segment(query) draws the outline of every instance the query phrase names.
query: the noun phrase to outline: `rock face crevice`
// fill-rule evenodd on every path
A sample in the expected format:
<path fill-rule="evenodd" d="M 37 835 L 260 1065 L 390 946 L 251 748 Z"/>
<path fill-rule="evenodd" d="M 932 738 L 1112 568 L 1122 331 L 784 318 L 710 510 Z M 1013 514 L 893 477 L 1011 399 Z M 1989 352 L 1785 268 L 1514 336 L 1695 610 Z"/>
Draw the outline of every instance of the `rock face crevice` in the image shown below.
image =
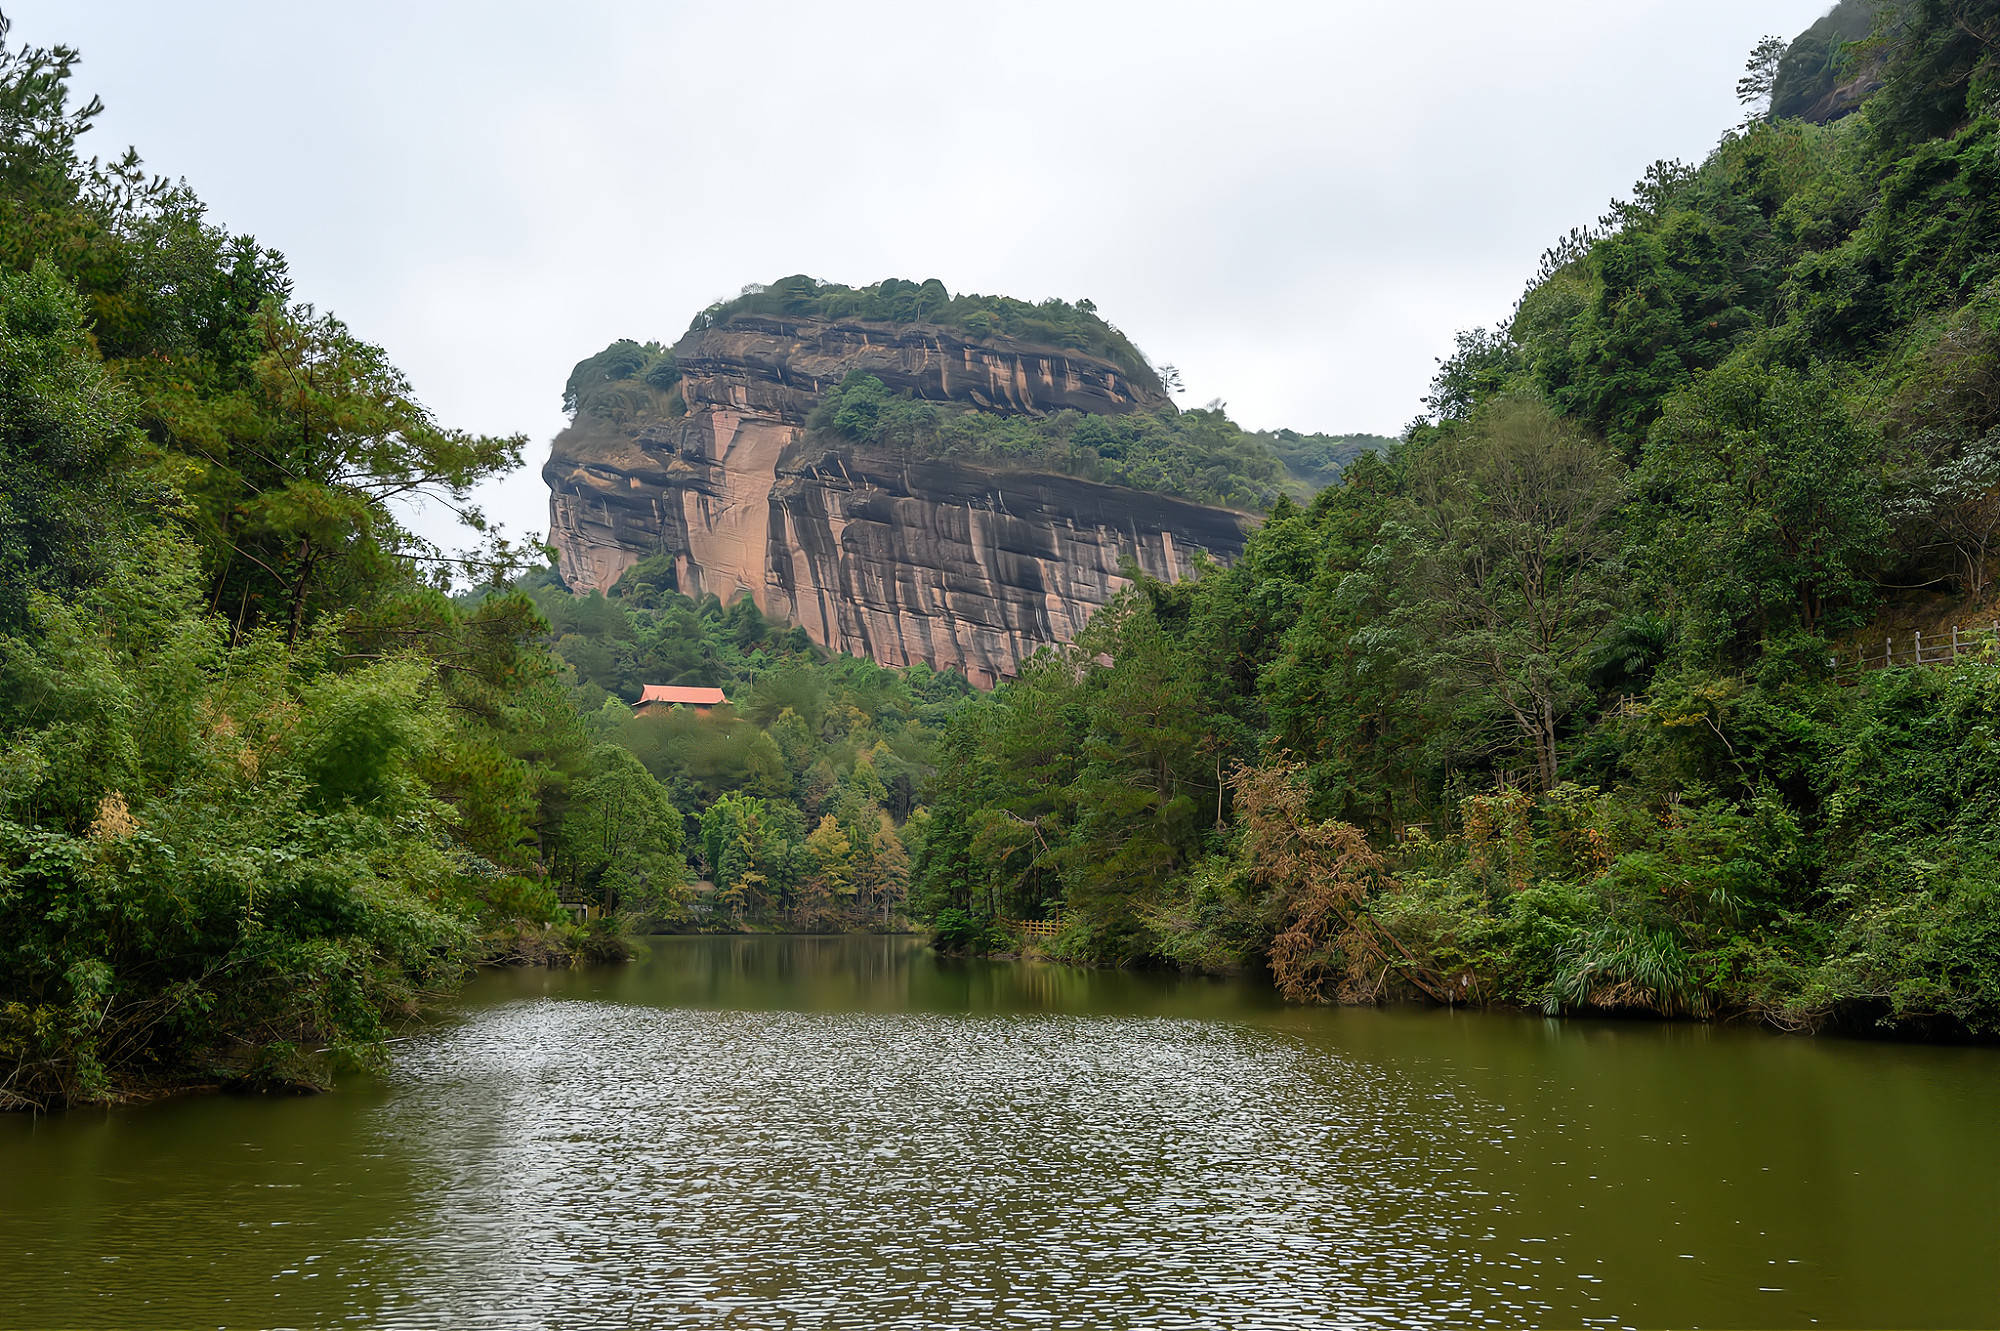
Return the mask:
<path fill-rule="evenodd" d="M 609 589 L 629 566 L 656 552 L 673 555 L 680 590 L 690 595 L 751 596 L 766 615 L 801 625 L 817 643 L 889 665 L 957 668 L 982 686 L 1011 675 L 1036 647 L 1069 640 L 1122 586 L 1124 559 L 1166 581 L 1188 577 L 1199 554 L 1225 562 L 1241 552 L 1247 518 L 1233 511 L 1061 475 L 1013 471 L 809 435 L 805 421 L 823 393 L 856 370 L 875 375 L 894 391 L 1001 412 L 1042 414 L 1069 409 L 1112 414 L 1159 402 L 1112 363 L 1071 351 L 981 340 L 928 326 L 742 316 L 689 334 L 675 350 L 685 413 L 618 423 L 582 417 L 558 438 L 543 474 L 551 488 L 551 536 L 565 581 L 575 590 Z"/>

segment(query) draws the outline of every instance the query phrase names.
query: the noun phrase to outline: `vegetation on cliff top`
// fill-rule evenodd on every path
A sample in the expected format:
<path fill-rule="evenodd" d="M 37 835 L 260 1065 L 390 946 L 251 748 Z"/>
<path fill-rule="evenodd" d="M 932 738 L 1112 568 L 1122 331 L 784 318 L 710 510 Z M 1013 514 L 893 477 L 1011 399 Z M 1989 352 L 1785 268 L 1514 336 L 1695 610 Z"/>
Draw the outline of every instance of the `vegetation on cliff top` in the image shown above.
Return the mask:
<path fill-rule="evenodd" d="M 598 353 L 577 363 L 565 384 L 562 406 L 573 419 L 587 417 L 623 424 L 659 414 L 678 415 L 685 410 L 676 391 L 681 375 L 673 350 L 656 342 L 641 343 L 620 338 Z"/>
<path fill-rule="evenodd" d="M 824 396 L 808 423 L 816 431 L 843 441 L 937 457 L 969 459 L 992 465 L 1065 474 L 1252 512 L 1261 512 L 1285 494 L 1307 499 L 1359 453 L 1390 442 L 1379 437 L 1251 433 L 1232 422 L 1219 402 L 1203 409 L 1177 410 L 1170 405 L 1109 416 L 1066 410 L 1046 416 L 992 413 L 958 403 L 938 403 L 891 393 L 879 379 L 857 371 Z"/>
<path fill-rule="evenodd" d="M 1085 353 L 1116 364 L 1139 387 L 1156 394 L 1166 391 L 1159 373 L 1125 334 L 1102 318 L 1090 300 L 1070 302 L 1056 297 L 1033 303 L 1009 297 L 950 292 L 935 277 L 919 282 L 892 278 L 858 288 L 795 274 L 766 285 L 752 284 L 736 297 L 707 307 L 691 323 L 690 332 L 721 326 L 740 314 L 865 321 L 950 328 L 974 340 L 1000 340 Z"/>

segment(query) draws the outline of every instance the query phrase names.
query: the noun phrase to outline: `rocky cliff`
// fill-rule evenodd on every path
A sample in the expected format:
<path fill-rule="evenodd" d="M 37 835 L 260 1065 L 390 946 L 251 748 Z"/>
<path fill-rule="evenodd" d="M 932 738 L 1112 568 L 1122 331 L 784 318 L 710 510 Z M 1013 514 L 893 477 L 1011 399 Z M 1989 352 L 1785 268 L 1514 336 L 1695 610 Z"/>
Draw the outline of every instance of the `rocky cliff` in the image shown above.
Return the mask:
<path fill-rule="evenodd" d="M 654 404 L 603 415 L 584 410 L 557 440 L 543 475 L 551 488 L 551 533 L 564 579 L 574 590 L 607 589 L 637 560 L 663 551 L 673 557 L 681 591 L 731 600 L 747 592 L 767 615 L 801 625 L 819 644 L 888 664 L 957 667 L 978 684 L 1010 675 L 1037 646 L 1068 640 L 1124 583 L 1118 567 L 1128 555 L 1149 574 L 1171 580 L 1188 575 L 1197 551 L 1225 561 L 1241 552 L 1247 518 L 1237 512 L 1063 475 L 1017 472 L 845 441 L 806 429 L 819 397 L 855 370 L 874 375 L 893 391 L 1005 413 L 1116 413 L 1157 405 L 1160 397 L 1109 361 L 1074 351 L 969 336 L 936 326 L 739 314 L 691 333 L 672 350 L 679 381 Z"/>
<path fill-rule="evenodd" d="M 1790 43 L 1776 67 L 1769 111 L 1773 119 L 1796 118 L 1823 124 L 1851 115 L 1881 85 L 1886 53 L 1854 48 L 1871 34 L 1885 0 L 1842 0 Z"/>

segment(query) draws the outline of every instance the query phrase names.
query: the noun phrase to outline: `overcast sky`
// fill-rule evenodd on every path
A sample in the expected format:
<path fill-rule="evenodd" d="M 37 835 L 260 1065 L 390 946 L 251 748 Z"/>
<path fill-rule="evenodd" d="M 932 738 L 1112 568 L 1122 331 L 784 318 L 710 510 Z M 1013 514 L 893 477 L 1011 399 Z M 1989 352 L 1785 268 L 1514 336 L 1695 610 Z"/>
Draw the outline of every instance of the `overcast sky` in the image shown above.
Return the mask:
<path fill-rule="evenodd" d="M 615 338 L 676 340 L 699 308 L 748 284 L 796 272 L 851 284 L 937 276 L 952 290 L 1091 299 L 1155 361 L 1178 365 L 1193 404 L 1220 397 L 1246 426 L 1395 433 L 1409 420 L 1454 330 L 1503 318 L 1548 243 L 1596 215 L 1659 157 L 1700 158 L 1738 117 L 1733 82 L 1761 34 L 1796 35 L 1830 0 L 1404 0 L 1400 3 L 1012 4 L 567 3 L 0 0 L 20 42 L 73 44 L 84 54 L 78 84 L 108 104 L 86 147 L 101 155 L 135 144 L 155 172 L 187 178 L 220 223 L 286 253 L 298 292 L 385 346 L 444 424 L 530 437 L 529 464 L 482 495 L 488 511 L 522 535 L 546 530 L 546 493 L 539 478 L 570 366 Z M 438 513 L 419 524 L 449 540 Z"/>

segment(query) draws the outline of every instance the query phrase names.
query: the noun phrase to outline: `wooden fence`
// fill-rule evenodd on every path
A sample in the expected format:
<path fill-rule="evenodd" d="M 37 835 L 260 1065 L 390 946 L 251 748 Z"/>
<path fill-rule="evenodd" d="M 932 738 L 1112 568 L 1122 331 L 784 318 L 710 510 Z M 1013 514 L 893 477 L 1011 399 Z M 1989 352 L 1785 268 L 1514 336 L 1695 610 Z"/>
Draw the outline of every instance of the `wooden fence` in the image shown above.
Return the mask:
<path fill-rule="evenodd" d="M 1984 661 L 2000 664 L 2000 622 L 1968 630 L 1955 624 L 1948 635 L 1934 634 L 1928 638 L 1919 630 L 1900 640 L 1892 635 L 1884 638 L 1881 652 L 1876 652 L 1866 646 L 1855 649 L 1852 655 L 1841 653 L 1831 660 L 1836 677 L 1853 679 L 1868 670 L 1946 666 L 1973 661 Z"/>
<path fill-rule="evenodd" d="M 1062 920 L 1030 921 L 1003 918 L 999 921 L 1003 926 L 1022 935 L 1026 940 L 1047 941 L 1057 936 L 1065 925 Z"/>
<path fill-rule="evenodd" d="M 1967 663 L 1984 663 L 2000 666 L 2000 621 L 1988 626 L 1969 629 L 1955 624 L 1948 635 L 1913 632 L 1904 637 L 1886 636 L 1879 652 L 1867 646 L 1838 652 L 1828 663 L 1836 680 L 1856 684 L 1864 672 L 1887 669 L 1929 668 Z M 1623 695 L 1607 709 L 1607 716 L 1638 718 L 1650 714 L 1644 703 L 1630 695 Z"/>

